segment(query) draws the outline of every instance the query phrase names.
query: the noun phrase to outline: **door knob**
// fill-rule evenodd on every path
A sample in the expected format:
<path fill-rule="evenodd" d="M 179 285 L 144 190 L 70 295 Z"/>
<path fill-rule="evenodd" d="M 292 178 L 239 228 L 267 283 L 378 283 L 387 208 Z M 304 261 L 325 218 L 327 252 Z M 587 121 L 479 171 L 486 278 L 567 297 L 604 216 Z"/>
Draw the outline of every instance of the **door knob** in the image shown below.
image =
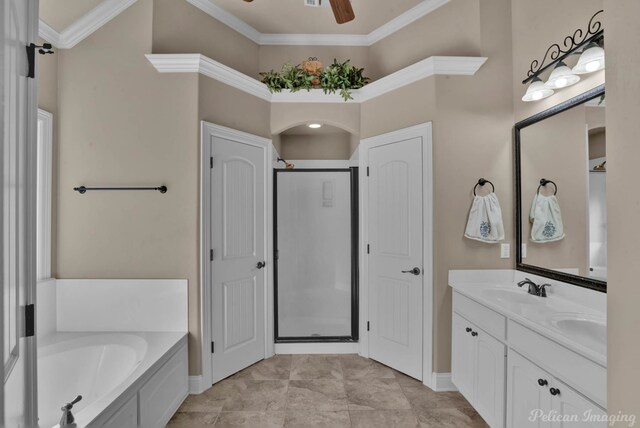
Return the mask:
<path fill-rule="evenodd" d="M 261 269 L 265 267 L 266 266 L 266 262 L 265 261 L 262 261 L 258 262 L 256 266 L 258 268 L 256 269 Z"/>
<path fill-rule="evenodd" d="M 548 381 L 544 379 L 538 379 L 538 383 L 540 386 L 544 386 L 548 385 Z"/>
<path fill-rule="evenodd" d="M 550 388 L 550 390 L 549 390 L 551 394 L 551 395 L 555 396 L 560 394 L 560 390 L 556 388 Z"/>
<path fill-rule="evenodd" d="M 471 331 L 472 333 L 472 329 L 469 327 L 467 327 L 466 330 L 466 332 L 470 333 Z"/>
<path fill-rule="evenodd" d="M 410 273 L 417 276 L 420 275 L 421 271 L 420 268 L 416 267 L 414 267 L 414 268 L 410 270 L 402 271 L 402 273 Z"/>

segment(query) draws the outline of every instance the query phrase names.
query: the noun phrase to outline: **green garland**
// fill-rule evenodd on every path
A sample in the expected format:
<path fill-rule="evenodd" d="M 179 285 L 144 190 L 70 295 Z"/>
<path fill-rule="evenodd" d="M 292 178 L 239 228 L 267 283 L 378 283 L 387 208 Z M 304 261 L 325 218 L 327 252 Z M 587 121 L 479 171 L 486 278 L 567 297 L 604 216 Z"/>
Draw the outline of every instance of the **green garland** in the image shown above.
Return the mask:
<path fill-rule="evenodd" d="M 346 101 L 353 98 L 351 95 L 351 90 L 360 89 L 369 82 L 369 78 L 363 76 L 364 69 L 355 67 L 350 64 L 350 60 L 340 63 L 334 59 L 334 63 L 322 69 L 319 76 L 307 72 L 300 65 L 294 66 L 290 64 L 285 64 L 280 72 L 272 70 L 260 73 L 262 83 L 264 83 L 272 93 L 277 92 L 281 92 L 284 88 L 294 92 L 304 89 L 308 91 L 315 87 L 313 84 L 314 79 L 319 79 L 320 83 L 319 87 L 323 90 L 325 94 L 339 92 L 341 97 Z"/>

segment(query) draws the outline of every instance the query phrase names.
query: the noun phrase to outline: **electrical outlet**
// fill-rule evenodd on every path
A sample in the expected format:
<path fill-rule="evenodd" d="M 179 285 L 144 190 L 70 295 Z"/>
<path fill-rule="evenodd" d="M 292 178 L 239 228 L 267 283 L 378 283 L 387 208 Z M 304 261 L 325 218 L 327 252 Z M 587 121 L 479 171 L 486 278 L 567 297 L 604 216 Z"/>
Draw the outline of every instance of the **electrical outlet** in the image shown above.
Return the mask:
<path fill-rule="evenodd" d="M 527 256 L 527 244 L 523 243 L 521 247 L 521 254 L 522 258 L 526 258 Z"/>
<path fill-rule="evenodd" d="M 502 259 L 506 259 L 510 258 L 510 244 L 508 243 L 505 243 L 501 244 L 501 257 Z"/>

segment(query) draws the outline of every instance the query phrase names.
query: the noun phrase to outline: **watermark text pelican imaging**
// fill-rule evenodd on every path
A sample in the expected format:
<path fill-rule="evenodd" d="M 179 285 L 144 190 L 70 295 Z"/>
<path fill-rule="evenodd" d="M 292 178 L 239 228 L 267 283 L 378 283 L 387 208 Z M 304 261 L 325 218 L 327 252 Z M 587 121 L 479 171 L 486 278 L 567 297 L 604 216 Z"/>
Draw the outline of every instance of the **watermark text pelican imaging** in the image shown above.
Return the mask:
<path fill-rule="evenodd" d="M 626 414 L 619 412 L 616 414 L 606 414 L 595 412 L 591 409 L 588 410 L 581 414 L 564 414 L 560 413 L 555 410 L 545 411 L 541 409 L 533 409 L 529 417 L 529 421 L 533 422 L 538 421 L 555 423 L 568 422 L 582 422 L 599 423 L 606 422 L 609 426 L 613 426 L 619 423 L 627 423 L 629 427 L 635 426 L 636 418 L 636 414 Z"/>

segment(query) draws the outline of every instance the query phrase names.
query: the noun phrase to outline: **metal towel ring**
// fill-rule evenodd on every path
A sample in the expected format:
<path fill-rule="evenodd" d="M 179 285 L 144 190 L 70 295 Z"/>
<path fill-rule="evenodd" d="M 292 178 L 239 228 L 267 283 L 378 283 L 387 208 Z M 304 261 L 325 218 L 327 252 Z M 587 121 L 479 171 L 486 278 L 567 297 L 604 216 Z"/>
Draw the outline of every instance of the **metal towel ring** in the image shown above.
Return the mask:
<path fill-rule="evenodd" d="M 557 195 L 558 188 L 557 187 L 556 183 L 550 180 L 548 180 L 544 178 L 543 177 L 540 181 L 540 185 L 539 185 L 537 190 L 537 194 L 539 194 L 540 188 L 545 186 L 548 184 L 553 184 L 554 188 L 554 196 Z"/>
<path fill-rule="evenodd" d="M 480 178 L 475 186 L 474 185 L 473 192 L 474 196 L 477 196 L 476 191 L 477 187 L 479 186 L 483 186 L 488 183 L 492 186 L 492 192 L 495 192 L 495 188 L 494 184 L 490 181 L 483 178 Z"/>

